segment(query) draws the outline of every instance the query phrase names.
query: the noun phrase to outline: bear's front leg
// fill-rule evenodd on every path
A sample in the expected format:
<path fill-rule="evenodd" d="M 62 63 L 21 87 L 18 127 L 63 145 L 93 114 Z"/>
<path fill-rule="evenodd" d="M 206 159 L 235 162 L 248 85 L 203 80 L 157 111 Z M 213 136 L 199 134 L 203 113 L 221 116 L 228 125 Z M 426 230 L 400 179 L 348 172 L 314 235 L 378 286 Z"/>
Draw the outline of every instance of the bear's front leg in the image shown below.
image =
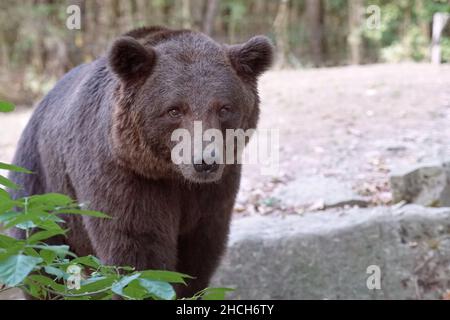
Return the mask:
<path fill-rule="evenodd" d="M 191 231 L 187 234 L 180 236 L 178 242 L 178 254 L 177 271 L 190 275 L 195 278 L 187 280 L 187 286 L 181 285 L 176 287 L 177 297 L 182 298 L 190 297 L 209 286 L 210 279 L 220 262 L 220 259 L 225 250 L 228 235 L 231 212 L 231 207 L 221 212 L 213 211 L 213 215 L 201 219 L 196 228 Z"/>

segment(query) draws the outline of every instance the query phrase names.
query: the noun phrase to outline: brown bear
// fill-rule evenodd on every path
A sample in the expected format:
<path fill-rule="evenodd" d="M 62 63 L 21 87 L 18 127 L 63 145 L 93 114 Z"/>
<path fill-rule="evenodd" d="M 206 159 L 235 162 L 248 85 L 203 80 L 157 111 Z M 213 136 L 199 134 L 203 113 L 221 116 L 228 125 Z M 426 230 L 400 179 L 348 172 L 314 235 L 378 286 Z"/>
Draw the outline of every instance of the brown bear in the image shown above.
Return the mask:
<path fill-rule="evenodd" d="M 95 254 L 106 264 L 133 266 L 138 269 L 161 269 L 178 271 L 195 277 L 185 286 L 177 288 L 178 297 L 187 297 L 206 287 L 223 253 L 229 230 L 230 219 L 240 180 L 241 164 L 209 164 L 204 162 L 188 165 L 175 165 L 171 159 L 171 150 L 175 145 L 170 136 L 175 129 L 182 128 L 192 131 L 193 121 L 202 121 L 203 129 L 212 128 L 220 130 L 256 128 L 259 106 L 257 79 L 271 64 L 273 52 L 270 42 L 265 36 L 257 36 L 240 45 L 221 45 L 204 34 L 188 30 L 172 30 L 161 27 L 144 27 L 127 33 L 114 41 L 107 55 L 92 62 L 78 66 L 65 75 L 38 105 L 22 135 L 14 160 L 15 164 L 34 171 L 32 175 L 13 173 L 10 178 L 24 188 L 16 192 L 15 197 L 52 192 L 64 193 L 96 210 L 109 214 L 113 219 L 72 216 L 65 218 L 70 231 L 66 238 L 56 241 L 67 243 L 77 255 Z M 22 236 L 18 230 L 16 236 Z"/>

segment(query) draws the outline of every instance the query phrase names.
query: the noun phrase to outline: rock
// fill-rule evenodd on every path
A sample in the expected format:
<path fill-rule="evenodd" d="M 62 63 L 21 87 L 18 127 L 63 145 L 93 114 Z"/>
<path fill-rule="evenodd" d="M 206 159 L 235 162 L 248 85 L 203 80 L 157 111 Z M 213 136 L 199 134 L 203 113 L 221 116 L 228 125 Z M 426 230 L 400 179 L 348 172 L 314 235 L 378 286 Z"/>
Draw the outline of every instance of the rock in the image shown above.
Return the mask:
<path fill-rule="evenodd" d="M 440 164 L 433 164 L 417 167 L 407 171 L 393 174 L 391 175 L 390 180 L 394 203 L 404 200 L 405 201 L 426 206 L 437 207 L 445 207 L 450 206 L 450 162 Z"/>
<path fill-rule="evenodd" d="M 229 298 L 243 299 L 440 299 L 450 287 L 450 208 L 435 209 L 412 205 L 395 209 L 386 207 L 379 207 L 368 209 L 350 209 L 341 214 L 333 210 L 296 216 L 277 217 L 271 216 L 254 216 L 237 219 L 233 221 L 227 252 L 220 267 L 216 273 L 211 285 L 236 288 Z M 381 274 L 381 289 L 369 290 L 367 286 L 368 277 L 372 275 L 366 272 L 374 267 L 379 267 Z"/>
<path fill-rule="evenodd" d="M 0 293 L 0 300 L 24 300 L 25 297 L 24 296 L 21 290 L 16 288 L 12 288 Z"/>
<path fill-rule="evenodd" d="M 351 184 L 342 182 L 334 178 L 316 177 L 306 177 L 302 178 L 299 178 L 277 188 L 274 192 L 274 197 L 280 199 L 283 205 L 297 207 L 307 207 L 311 208 L 316 207 L 319 202 L 324 205 L 320 209 L 350 206 L 356 206 L 365 207 L 368 205 L 368 201 L 363 197 L 357 194 L 352 188 Z"/>

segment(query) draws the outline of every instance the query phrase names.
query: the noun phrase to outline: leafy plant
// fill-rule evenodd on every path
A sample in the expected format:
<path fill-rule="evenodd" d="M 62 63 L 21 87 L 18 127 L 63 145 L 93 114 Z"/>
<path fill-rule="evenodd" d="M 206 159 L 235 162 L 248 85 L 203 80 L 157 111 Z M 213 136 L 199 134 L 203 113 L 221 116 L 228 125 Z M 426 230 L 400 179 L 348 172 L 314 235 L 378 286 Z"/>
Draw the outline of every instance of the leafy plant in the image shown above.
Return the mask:
<path fill-rule="evenodd" d="M 0 112 L 10 112 L 14 110 L 14 105 L 8 102 L 4 101 L 0 101 Z"/>
<path fill-rule="evenodd" d="M 26 235 L 23 240 L 0 234 L 0 292 L 19 287 L 34 298 L 41 299 L 76 300 L 111 299 L 116 295 L 128 300 L 156 299 L 171 300 L 177 298 L 172 284 L 186 284 L 186 279 L 192 277 L 181 273 L 159 270 L 136 271 L 132 266 L 106 266 L 94 255 L 79 257 L 66 245 L 49 245 L 44 241 L 56 236 L 65 236 L 69 229 L 64 229 L 64 220 L 59 216 L 73 214 L 93 216 L 102 219 L 109 219 L 110 217 L 98 211 L 86 210 L 65 195 L 53 193 L 26 197 L 13 200 L 9 194 L 2 186 L 13 190 L 20 187 L 0 174 L 0 221 L 5 229 L 18 228 Z M 230 290 L 225 288 L 207 288 L 190 299 L 224 299 L 226 292 Z M 0 162 L 0 169 L 31 174 L 27 169 Z M 0 102 L 0 111 L 12 111 L 15 107 L 8 103 Z"/>

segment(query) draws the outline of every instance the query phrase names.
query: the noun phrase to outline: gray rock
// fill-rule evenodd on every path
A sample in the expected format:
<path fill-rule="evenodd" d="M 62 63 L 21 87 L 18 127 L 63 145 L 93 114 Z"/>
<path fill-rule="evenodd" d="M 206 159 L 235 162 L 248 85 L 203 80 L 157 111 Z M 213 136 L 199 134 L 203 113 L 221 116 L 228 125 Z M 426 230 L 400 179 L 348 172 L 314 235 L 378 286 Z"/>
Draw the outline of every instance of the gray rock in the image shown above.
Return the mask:
<path fill-rule="evenodd" d="M 405 201 L 426 206 L 437 207 L 446 207 L 450 206 L 450 161 L 449 163 L 425 165 L 403 172 L 391 174 L 390 180 L 393 197 L 393 201 L 396 202 Z"/>
<path fill-rule="evenodd" d="M 9 289 L 1 293 L 0 294 L 0 300 L 24 300 L 24 296 L 21 290 L 16 288 L 11 288 L 13 289 Z"/>
<path fill-rule="evenodd" d="M 368 205 L 367 200 L 352 190 L 352 185 L 349 183 L 342 182 L 334 178 L 316 177 L 302 177 L 281 186 L 275 190 L 274 197 L 281 200 L 282 204 L 289 206 L 298 207 L 311 206 L 318 202 L 323 202 L 323 208 L 331 208 L 349 206 L 357 206 L 364 207 Z"/>
<path fill-rule="evenodd" d="M 450 209 L 434 209 L 411 205 L 398 209 L 380 207 L 369 209 L 350 209 L 341 214 L 334 210 L 317 213 L 309 213 L 302 216 L 270 217 L 253 216 L 234 220 L 230 237 L 228 251 L 211 285 L 236 288 L 229 298 L 243 299 L 439 299 L 450 286 Z M 372 265 L 379 266 L 381 273 L 381 290 L 370 290 L 367 286 L 367 268 Z"/>

